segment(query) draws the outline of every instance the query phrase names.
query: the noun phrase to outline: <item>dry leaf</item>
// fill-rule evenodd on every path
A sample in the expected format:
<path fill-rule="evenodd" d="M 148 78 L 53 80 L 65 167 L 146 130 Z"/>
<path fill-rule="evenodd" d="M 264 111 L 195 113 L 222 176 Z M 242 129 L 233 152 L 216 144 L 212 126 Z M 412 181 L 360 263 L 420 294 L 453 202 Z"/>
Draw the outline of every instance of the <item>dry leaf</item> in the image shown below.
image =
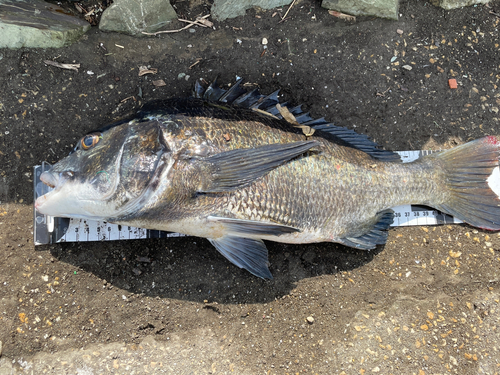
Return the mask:
<path fill-rule="evenodd" d="M 279 104 L 277 104 L 276 107 L 281 115 L 284 119 L 295 127 L 300 128 L 301 128 L 305 136 L 308 137 L 313 135 L 315 131 L 315 129 L 305 125 L 301 125 L 296 119 L 294 115 L 289 111 L 287 107 L 283 107 Z"/>
<path fill-rule="evenodd" d="M 166 86 L 166 84 L 164 80 L 156 80 L 152 82 L 154 86 L 155 85 L 157 87 Z"/>
<path fill-rule="evenodd" d="M 142 76 L 148 74 L 156 74 L 158 70 L 159 69 L 153 68 L 149 69 L 145 66 L 140 66 L 139 69 L 139 74 L 137 75 Z"/>
<path fill-rule="evenodd" d="M 329 10 L 328 13 L 340 19 L 342 19 L 348 21 L 354 22 L 356 21 L 356 17 L 354 16 L 339 12 L 331 10 Z"/>

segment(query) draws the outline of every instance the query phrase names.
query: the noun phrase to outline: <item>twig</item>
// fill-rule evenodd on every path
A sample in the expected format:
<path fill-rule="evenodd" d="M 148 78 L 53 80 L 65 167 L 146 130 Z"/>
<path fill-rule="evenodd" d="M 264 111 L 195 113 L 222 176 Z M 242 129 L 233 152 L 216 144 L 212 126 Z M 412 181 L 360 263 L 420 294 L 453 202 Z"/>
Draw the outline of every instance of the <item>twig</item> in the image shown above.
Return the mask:
<path fill-rule="evenodd" d="M 391 87 L 390 87 L 381 93 L 377 92 L 376 95 L 379 96 L 385 97 L 385 93 L 391 89 Z"/>
<path fill-rule="evenodd" d="M 195 25 L 205 27 L 209 27 L 206 23 L 202 22 L 207 20 L 206 19 L 211 15 L 205 15 L 205 16 L 197 18 L 198 19 L 194 21 L 190 21 L 182 19 L 178 19 L 178 21 L 185 22 L 189 23 L 189 24 L 182 28 L 174 30 L 170 30 L 160 31 L 154 33 L 142 32 L 142 34 L 155 36 L 159 34 L 166 33 L 174 33 L 182 31 L 191 27 Z"/>
<path fill-rule="evenodd" d="M 120 102 L 123 103 L 129 100 L 129 99 L 133 99 L 135 102 L 136 100 L 135 96 L 130 96 L 126 98 L 121 100 Z"/>
<path fill-rule="evenodd" d="M 182 19 L 178 19 L 178 21 L 185 22 L 186 22 L 192 25 L 196 25 L 204 27 L 212 27 L 213 25 L 213 23 L 205 19 L 211 15 L 204 15 L 206 16 L 198 17 L 197 17 L 195 21 L 191 21 Z"/>
<path fill-rule="evenodd" d="M 159 34 L 166 33 L 174 33 L 182 31 L 191 27 L 193 25 L 188 25 L 180 29 L 174 30 L 159 31 L 154 33 L 148 33 L 143 31 L 142 34 L 155 36 Z"/>
<path fill-rule="evenodd" d="M 284 18 L 279 21 L 278 24 L 279 24 L 291 18 L 289 16 L 288 18 Z"/>
<path fill-rule="evenodd" d="M 293 0 L 293 1 L 287 10 L 285 14 L 282 18 L 282 22 L 284 20 L 293 6 L 295 4 L 296 0 Z"/>
<path fill-rule="evenodd" d="M 191 69 L 196 65 L 202 61 L 202 58 L 197 58 L 195 62 L 190 66 L 189 65 L 189 69 Z"/>
<path fill-rule="evenodd" d="M 489 11 L 489 13 L 495 16 L 500 18 L 500 14 L 498 14 L 492 11 Z"/>
<path fill-rule="evenodd" d="M 48 65 L 50 65 L 63 69 L 74 70 L 78 72 L 78 68 L 80 68 L 80 64 L 67 64 L 55 62 L 56 61 L 45 60 L 44 63 Z"/>

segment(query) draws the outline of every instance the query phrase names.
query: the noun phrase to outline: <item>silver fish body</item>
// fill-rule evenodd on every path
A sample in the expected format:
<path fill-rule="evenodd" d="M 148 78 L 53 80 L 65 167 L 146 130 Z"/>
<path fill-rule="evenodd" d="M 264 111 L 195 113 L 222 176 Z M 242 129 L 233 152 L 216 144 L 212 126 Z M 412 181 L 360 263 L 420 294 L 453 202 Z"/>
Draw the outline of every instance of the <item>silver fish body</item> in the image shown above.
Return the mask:
<path fill-rule="evenodd" d="M 217 101 L 210 100 L 210 89 L 200 94 L 201 98 L 165 100 L 148 105 L 134 118 L 116 123 L 84 137 L 75 151 L 41 176 L 41 180 L 54 187 L 53 191 L 38 199 L 34 205 L 42 213 L 54 216 L 89 218 L 153 229 L 178 232 L 207 238 L 230 261 L 260 277 L 271 278 L 267 262 L 267 251 L 262 239 L 289 243 L 336 242 L 362 249 L 369 249 L 386 242 L 387 230 L 393 219 L 392 207 L 403 204 L 425 204 L 453 215 L 473 225 L 492 230 L 500 230 L 500 174 L 498 165 L 500 140 L 491 136 L 406 164 L 400 163 L 396 154 L 381 150 L 365 137 L 298 113 L 285 120 L 273 109 L 277 103 L 276 95 L 265 97 L 258 94 L 248 98 L 234 89 L 225 92 L 213 86 Z M 264 104 L 266 112 L 251 110 Z"/>

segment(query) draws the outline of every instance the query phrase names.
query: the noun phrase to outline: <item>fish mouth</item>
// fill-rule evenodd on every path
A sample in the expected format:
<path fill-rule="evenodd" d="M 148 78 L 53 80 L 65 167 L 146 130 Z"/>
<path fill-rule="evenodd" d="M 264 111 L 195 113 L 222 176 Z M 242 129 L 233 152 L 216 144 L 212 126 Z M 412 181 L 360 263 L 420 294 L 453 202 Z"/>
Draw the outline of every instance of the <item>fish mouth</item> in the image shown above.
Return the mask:
<path fill-rule="evenodd" d="M 72 176 L 74 172 L 69 172 L 55 173 L 50 169 L 42 172 L 39 178 L 40 178 L 41 183 L 38 183 L 36 187 L 36 192 L 37 198 L 35 201 L 35 209 L 42 213 L 44 204 L 48 201 L 50 197 L 54 195 L 57 191 L 61 189 L 68 177 Z"/>
<path fill-rule="evenodd" d="M 52 173 L 50 171 L 44 171 L 40 176 L 40 180 L 43 184 L 39 183 L 36 187 L 37 198 L 35 202 L 35 209 L 40 212 L 40 210 L 51 194 L 54 190 L 53 189 L 58 185 L 59 181 L 59 176 Z M 47 186 L 51 189 L 48 191 Z"/>

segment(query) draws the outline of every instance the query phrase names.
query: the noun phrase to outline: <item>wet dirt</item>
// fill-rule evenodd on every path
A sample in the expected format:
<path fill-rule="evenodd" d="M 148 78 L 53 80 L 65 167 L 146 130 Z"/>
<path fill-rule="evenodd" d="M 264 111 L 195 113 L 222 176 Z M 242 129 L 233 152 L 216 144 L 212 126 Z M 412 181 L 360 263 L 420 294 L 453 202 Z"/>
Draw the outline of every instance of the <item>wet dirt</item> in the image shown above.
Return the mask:
<path fill-rule="evenodd" d="M 387 244 L 367 253 L 334 244 L 288 245 L 268 242 L 273 281 L 263 281 L 230 264 L 205 239 L 185 238 L 64 244 L 33 246 L 33 166 L 44 161 L 55 162 L 69 153 L 84 134 L 135 109 L 148 100 L 190 95 L 196 78 L 232 84 L 239 75 L 266 94 L 281 88 L 282 100 L 303 105 L 315 117 L 322 117 L 367 135 L 389 150 L 406 150 L 448 147 L 489 134 L 499 134 L 500 81 L 500 1 L 446 12 L 423 1 L 402 1 L 399 22 L 363 17 L 350 23 L 331 16 L 313 0 L 297 1 L 284 22 L 278 22 L 287 9 L 249 10 L 246 16 L 214 24 L 215 29 L 201 28 L 149 38 L 136 38 L 92 29 L 76 45 L 56 50 L 0 50 L 0 361 L 11 364 L 13 373 L 37 367 L 48 373 L 77 373 L 79 367 L 70 361 L 43 362 L 43 358 L 63 358 L 66 353 L 98 345 L 124 343 L 110 364 L 114 373 L 132 373 L 123 365 L 125 352 L 142 351 L 146 341 L 170 350 L 165 358 L 146 357 L 139 373 L 270 373 L 492 374 L 500 372 L 500 269 L 500 235 L 461 225 L 391 229 Z M 206 13 L 207 3 L 176 2 L 179 13 L 189 20 Z M 43 60 L 82 64 L 78 72 L 46 65 Z M 138 66 L 157 68 L 158 74 L 139 77 Z M 457 79 L 458 89 L 450 89 L 448 79 Z M 90 352 L 88 366 L 101 357 Z M 151 82 L 163 79 L 167 86 L 157 87 Z M 172 29 L 185 26 L 174 21 Z"/>

